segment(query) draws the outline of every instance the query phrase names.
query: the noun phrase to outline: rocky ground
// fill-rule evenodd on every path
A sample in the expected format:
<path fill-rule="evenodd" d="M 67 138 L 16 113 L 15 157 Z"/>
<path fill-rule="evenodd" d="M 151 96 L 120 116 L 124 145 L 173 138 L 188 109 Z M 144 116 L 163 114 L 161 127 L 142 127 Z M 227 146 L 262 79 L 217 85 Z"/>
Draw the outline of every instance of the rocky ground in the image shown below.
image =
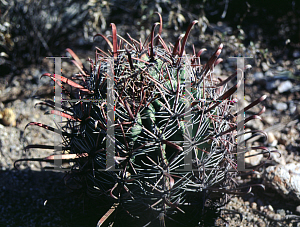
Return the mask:
<path fill-rule="evenodd" d="M 269 97 L 262 103 L 266 108 L 261 121 L 253 120 L 246 124 L 246 129 L 264 130 L 268 135 L 266 142 L 260 137 L 259 142 L 270 149 L 279 151 L 272 152 L 270 160 L 261 155 L 246 159 L 247 164 L 256 165 L 265 162 L 263 166 L 257 169 L 252 176 L 246 176 L 236 179 L 241 184 L 250 183 L 257 184 L 262 183 L 267 188 L 253 187 L 253 195 L 235 196 L 222 210 L 222 217 L 215 222 L 217 226 L 235 226 L 300 226 L 300 114 L 300 43 L 294 42 L 288 43 L 285 31 L 278 39 L 287 41 L 287 46 L 284 42 L 272 46 L 271 38 L 262 32 L 260 27 L 255 27 L 255 22 L 251 25 L 246 26 L 245 31 L 235 29 L 225 22 L 211 23 L 203 34 L 199 26 L 191 34 L 188 44 L 191 51 L 191 44 L 195 44 L 195 49 L 207 48 L 208 54 L 203 56 L 203 62 L 215 50 L 221 41 L 224 45 L 224 50 L 220 56 L 225 60 L 220 67 L 215 67 L 215 75 L 228 76 L 234 69 L 236 63 L 228 58 L 243 53 L 254 58 L 247 62 L 253 66 L 247 75 L 245 82 L 245 105 L 265 94 Z M 42 158 L 52 154 L 52 150 L 32 149 L 25 152 L 23 148 L 29 144 L 53 144 L 53 133 L 35 126 L 24 128 L 30 122 L 40 122 L 54 126 L 53 116 L 43 114 L 49 109 L 44 106 L 35 106 L 40 100 L 53 97 L 53 83 L 48 79 L 39 77 L 45 72 L 53 72 L 53 62 L 45 58 L 40 65 L 31 65 L 20 70 L 18 74 L 11 73 L 0 78 L 0 108 L 1 112 L 0 141 L 0 226 L 83 226 L 96 226 L 97 220 L 102 217 L 103 211 L 92 210 L 94 201 L 84 200 L 72 196 L 71 191 L 64 186 L 63 178 L 64 174 L 58 171 L 44 171 L 43 167 L 49 165 L 41 162 L 25 161 L 18 163 L 18 169 L 14 169 L 14 162 L 19 159 Z M 89 56 L 93 56 L 92 48 L 75 50 L 83 61 Z M 70 75 L 76 72 L 75 68 L 69 62 L 65 61 L 62 66 L 64 74 Z M 181 32 L 166 28 L 164 38 L 176 41 L 172 37 L 178 36 Z M 278 17 L 279 21 L 284 24 L 295 17 L 291 14 L 284 17 Z M 125 25 L 121 25 L 118 30 L 121 35 L 127 32 L 129 27 Z M 150 32 L 146 30 L 136 34 L 144 37 Z M 261 106 L 251 109 L 252 113 L 260 112 Z M 253 44 L 245 45 L 246 40 L 253 38 Z M 252 146 L 259 145 L 254 141 L 250 141 L 247 145 Z"/>

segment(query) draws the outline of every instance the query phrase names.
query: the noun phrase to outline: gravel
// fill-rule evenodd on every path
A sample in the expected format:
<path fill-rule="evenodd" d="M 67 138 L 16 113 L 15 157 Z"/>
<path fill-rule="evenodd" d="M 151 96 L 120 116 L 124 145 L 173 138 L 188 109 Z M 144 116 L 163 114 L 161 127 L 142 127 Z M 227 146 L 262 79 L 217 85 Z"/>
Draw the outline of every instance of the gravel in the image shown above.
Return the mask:
<path fill-rule="evenodd" d="M 300 202 L 300 163 L 296 163 L 292 162 L 294 163 L 289 163 L 285 165 L 270 166 L 265 170 L 264 174 L 264 178 L 265 184 L 269 186 L 277 191 L 285 198 Z"/>

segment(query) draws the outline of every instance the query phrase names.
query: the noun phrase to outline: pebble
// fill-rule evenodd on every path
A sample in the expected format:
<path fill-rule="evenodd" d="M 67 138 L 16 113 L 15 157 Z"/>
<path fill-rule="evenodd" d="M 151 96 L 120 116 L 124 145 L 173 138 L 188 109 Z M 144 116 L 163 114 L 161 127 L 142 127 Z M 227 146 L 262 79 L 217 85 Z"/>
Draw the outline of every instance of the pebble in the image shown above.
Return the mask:
<path fill-rule="evenodd" d="M 285 210 L 283 209 L 278 209 L 277 212 L 277 214 L 279 214 L 284 217 L 285 215 Z"/>
<path fill-rule="evenodd" d="M 286 134 L 282 133 L 281 134 L 281 135 L 279 139 L 279 143 L 285 145 L 287 145 L 288 141 L 288 138 Z"/>
<path fill-rule="evenodd" d="M 296 58 L 300 57 L 300 51 L 296 50 L 294 50 L 293 55 L 294 58 Z"/>
<path fill-rule="evenodd" d="M 254 202 L 251 204 L 251 208 L 253 209 L 257 209 L 257 204 L 258 203 Z"/>
<path fill-rule="evenodd" d="M 273 72 L 270 70 L 269 70 L 265 72 L 265 76 L 272 77 L 274 76 Z"/>
<path fill-rule="evenodd" d="M 271 79 L 267 81 L 266 85 L 266 89 L 269 91 L 276 89 L 280 84 L 280 80 L 274 80 L 272 79 L 271 81 Z"/>
<path fill-rule="evenodd" d="M 282 220 L 282 218 L 280 214 L 275 214 L 274 216 L 274 220 L 278 221 Z"/>
<path fill-rule="evenodd" d="M 270 157 L 271 160 L 277 164 L 280 164 L 285 165 L 286 163 L 286 161 L 284 155 L 280 151 L 279 149 L 277 150 L 281 153 L 275 152 L 271 152 Z"/>
<path fill-rule="evenodd" d="M 283 93 L 289 91 L 293 86 L 293 85 L 288 79 L 287 81 L 281 82 L 277 89 L 279 93 Z"/>
<path fill-rule="evenodd" d="M 248 157 L 250 158 L 245 158 L 245 163 L 252 164 L 250 165 L 255 166 L 259 164 L 263 158 L 263 155 L 256 155 L 255 154 L 259 153 L 257 152 L 259 151 L 251 150 L 248 152 L 246 152 L 245 156 L 251 155 L 255 155 L 256 156 Z"/>
<path fill-rule="evenodd" d="M 267 207 L 269 211 L 273 212 L 274 210 L 272 206 L 273 205 L 268 205 Z"/>
<path fill-rule="evenodd" d="M 263 208 L 260 208 L 264 210 L 262 211 L 267 214 L 268 212 L 269 214 L 269 211 L 267 207 Z"/>
<path fill-rule="evenodd" d="M 291 128 L 289 131 L 289 134 L 292 135 L 297 135 L 297 130 L 295 128 Z"/>
<path fill-rule="evenodd" d="M 296 207 L 296 211 L 299 215 L 300 214 L 300 205 Z"/>
<path fill-rule="evenodd" d="M 274 219 L 275 214 L 273 213 L 268 213 L 268 217 Z"/>
<path fill-rule="evenodd" d="M 277 103 L 273 103 L 275 109 L 279 110 L 280 111 L 286 110 L 288 107 L 289 106 L 285 103 L 281 102 Z"/>
<path fill-rule="evenodd" d="M 261 220 L 259 220 L 257 224 L 258 227 L 265 227 L 266 226 L 265 222 L 264 222 Z"/>
<path fill-rule="evenodd" d="M 6 126 L 16 126 L 16 116 L 14 112 L 11 108 L 5 108 L 0 114 L 2 119 L 0 120 L 2 120 L 2 124 Z"/>
<path fill-rule="evenodd" d="M 246 129 L 245 131 L 244 138 L 245 141 L 251 137 L 252 135 L 252 133 L 245 133 L 251 131 L 250 129 Z"/>
<path fill-rule="evenodd" d="M 258 81 L 263 79 L 264 78 L 264 74 L 261 72 L 257 72 L 253 74 L 254 81 L 255 80 L 257 80 Z"/>
<path fill-rule="evenodd" d="M 262 120 L 257 119 L 253 119 L 255 120 L 252 120 L 246 123 L 246 125 L 250 127 L 255 130 L 263 130 L 264 125 L 263 124 L 261 121 Z"/>
<path fill-rule="evenodd" d="M 279 143 L 278 142 L 273 133 L 271 132 L 269 132 L 268 135 L 268 144 L 271 146 L 275 146 Z"/>
<path fill-rule="evenodd" d="M 277 66 L 276 70 L 279 71 L 283 71 L 285 69 L 281 66 Z"/>
<path fill-rule="evenodd" d="M 264 182 L 266 185 L 274 189 L 275 190 L 285 198 L 297 201 L 299 202 L 300 200 L 300 163 L 296 163 L 292 162 L 285 165 L 270 166 L 266 168 L 266 169 L 263 176 Z"/>
<path fill-rule="evenodd" d="M 264 114 L 264 116 L 262 116 L 263 120 L 270 125 L 273 125 L 275 122 L 274 116 L 273 118 L 271 114 L 266 115 L 268 114 Z"/>
<path fill-rule="evenodd" d="M 262 66 L 263 71 L 268 71 L 269 69 L 269 67 L 267 63 L 266 62 L 262 62 L 261 66 Z"/>
<path fill-rule="evenodd" d="M 294 114 L 296 112 L 297 108 L 295 104 L 293 103 L 295 102 L 290 102 L 289 105 L 289 109 L 291 114 Z"/>

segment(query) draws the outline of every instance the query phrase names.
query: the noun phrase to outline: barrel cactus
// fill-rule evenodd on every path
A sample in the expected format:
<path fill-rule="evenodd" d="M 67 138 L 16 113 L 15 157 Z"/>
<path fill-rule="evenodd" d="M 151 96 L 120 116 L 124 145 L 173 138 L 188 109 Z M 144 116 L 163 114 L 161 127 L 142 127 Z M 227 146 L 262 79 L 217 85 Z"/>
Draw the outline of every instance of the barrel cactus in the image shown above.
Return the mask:
<path fill-rule="evenodd" d="M 75 79 L 69 79 L 62 76 L 59 82 L 54 75 L 48 73 L 44 74 L 54 80 L 62 89 L 65 100 L 60 109 L 56 109 L 53 101 L 49 100 L 43 103 L 54 108 L 50 113 L 64 118 L 58 130 L 34 121 L 28 124 L 43 127 L 61 135 L 63 140 L 63 161 L 69 161 L 71 168 L 66 174 L 65 181 L 67 185 L 76 183 L 76 187 L 92 198 L 100 198 L 102 203 L 109 204 L 111 208 L 99 221 L 97 226 L 111 225 L 116 226 L 204 226 L 204 218 L 211 206 L 215 208 L 225 202 L 228 194 L 248 193 L 240 190 L 234 179 L 238 174 L 236 148 L 237 144 L 235 99 L 233 95 L 240 84 L 240 80 L 235 86 L 228 88 L 227 82 L 236 78 L 237 72 L 225 80 L 214 77 L 213 68 L 223 60 L 219 56 L 223 47 L 221 43 L 206 64 L 200 63 L 200 56 L 205 49 L 200 50 L 189 55 L 184 51 L 190 31 L 197 21 L 193 21 L 189 26 L 184 36 L 180 36 L 174 45 L 167 45 L 162 38 L 162 21 L 160 16 L 160 22 L 153 25 L 150 36 L 144 42 L 136 40 L 128 35 L 128 40 L 117 35 L 116 25 L 112 24 L 112 43 L 109 37 L 97 34 L 106 40 L 111 50 L 105 51 L 96 47 L 94 61 L 89 58 L 90 70 L 86 68 L 72 50 L 67 49 L 79 71 Z M 26 148 L 50 148 L 43 145 L 30 145 Z M 265 96 L 246 107 L 248 109 L 262 101 Z M 119 209 L 115 216 L 110 214 Z M 244 121 L 258 117 L 254 116 Z M 108 146 L 112 146 L 110 152 Z M 44 161 L 52 159 L 48 157 Z"/>

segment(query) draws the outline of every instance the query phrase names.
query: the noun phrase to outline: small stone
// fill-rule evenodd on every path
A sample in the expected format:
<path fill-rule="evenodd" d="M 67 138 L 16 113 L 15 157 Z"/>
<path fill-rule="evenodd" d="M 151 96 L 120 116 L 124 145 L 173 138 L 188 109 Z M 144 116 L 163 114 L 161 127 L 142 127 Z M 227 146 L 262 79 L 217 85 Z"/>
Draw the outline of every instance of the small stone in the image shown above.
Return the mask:
<path fill-rule="evenodd" d="M 271 132 L 270 132 L 266 135 L 268 135 L 268 142 L 269 144 L 273 142 L 275 139 L 276 141 L 276 139 L 273 133 Z"/>
<path fill-rule="evenodd" d="M 269 69 L 269 67 L 267 63 L 265 62 L 264 62 L 261 64 L 263 71 L 268 71 Z"/>
<path fill-rule="evenodd" d="M 277 89 L 279 92 L 279 93 L 283 93 L 289 91 L 293 86 L 293 84 L 288 80 L 289 81 L 285 81 L 281 83 L 280 84 Z"/>
<path fill-rule="evenodd" d="M 274 76 L 273 72 L 270 70 L 269 70 L 265 72 L 265 76 L 272 77 Z"/>
<path fill-rule="evenodd" d="M 270 205 L 267 206 L 267 207 L 269 211 L 273 212 L 274 210 L 272 206 Z"/>
<path fill-rule="evenodd" d="M 261 220 L 259 220 L 257 224 L 258 227 L 265 227 L 266 226 L 265 222 L 264 222 Z"/>
<path fill-rule="evenodd" d="M 278 131 L 274 131 L 273 133 L 276 139 L 280 138 L 281 134 L 282 133 Z"/>
<path fill-rule="evenodd" d="M 262 72 L 257 72 L 253 74 L 254 81 L 255 80 L 261 80 L 265 77 L 264 76 Z"/>
<path fill-rule="evenodd" d="M 282 220 L 282 218 L 280 214 L 275 214 L 274 216 L 274 220 L 278 221 Z"/>
<path fill-rule="evenodd" d="M 285 69 L 281 66 L 277 66 L 276 70 L 277 68 L 277 71 L 283 71 Z"/>
<path fill-rule="evenodd" d="M 257 209 L 257 205 L 254 201 L 251 205 L 251 208 L 256 210 Z"/>
<path fill-rule="evenodd" d="M 289 131 L 289 134 L 292 135 L 297 135 L 298 134 L 296 129 L 295 128 L 291 128 Z"/>
<path fill-rule="evenodd" d="M 294 58 L 296 58 L 300 57 L 300 51 L 296 50 L 294 50 L 293 55 Z"/>
<path fill-rule="evenodd" d="M 300 163 L 296 163 L 292 162 L 285 165 L 270 166 L 266 168 L 266 169 L 263 176 L 264 180 L 264 183 L 275 190 L 285 198 L 297 201 L 299 202 L 300 200 Z"/>
<path fill-rule="evenodd" d="M 263 155 L 259 154 L 261 155 L 256 155 L 255 154 L 259 153 L 258 152 L 254 150 L 250 150 L 249 152 L 246 152 L 245 157 L 252 155 L 255 155 L 255 156 L 250 156 L 252 157 L 245 158 L 245 162 L 252 165 L 252 166 L 256 166 L 256 165 L 260 164 L 261 160 L 263 159 Z"/>
<path fill-rule="evenodd" d="M 268 144 L 271 146 L 276 146 L 278 142 L 275 137 L 273 133 L 271 132 L 269 132 L 268 135 Z"/>
<path fill-rule="evenodd" d="M 280 111 L 286 110 L 288 107 L 286 103 L 281 102 L 279 103 L 273 103 L 275 109 L 279 110 Z"/>
<path fill-rule="evenodd" d="M 268 217 L 272 219 L 274 219 L 275 214 L 273 213 L 268 213 Z"/>
<path fill-rule="evenodd" d="M 290 113 L 293 114 L 296 112 L 297 108 L 295 104 L 293 103 L 295 102 L 290 102 L 289 107 Z"/>
<path fill-rule="evenodd" d="M 285 215 L 286 214 L 284 209 L 278 209 L 276 213 L 281 215 L 283 218 Z"/>
<path fill-rule="evenodd" d="M 276 164 L 280 164 L 285 165 L 286 163 L 285 157 L 284 156 L 280 150 L 279 148 L 278 150 L 280 153 L 276 152 L 271 152 L 270 157 L 270 159 L 276 163 Z"/>
<path fill-rule="evenodd" d="M 288 139 L 287 135 L 283 133 L 281 133 L 281 135 L 279 139 L 278 139 L 280 144 L 287 145 Z"/>
<path fill-rule="evenodd" d="M 6 126 L 16 126 L 16 116 L 14 112 L 11 108 L 6 108 L 1 112 L 2 118 L 2 124 Z"/>
<path fill-rule="evenodd" d="M 244 138 L 245 141 L 251 137 L 252 135 L 252 133 L 248 133 L 246 132 L 251 132 L 251 130 L 250 129 L 246 129 L 245 131 Z"/>
<path fill-rule="evenodd" d="M 267 81 L 266 85 L 266 89 L 269 91 L 276 89 L 280 84 L 280 80 L 275 80 L 271 79 Z"/>
<path fill-rule="evenodd" d="M 300 205 L 296 207 L 296 213 L 300 214 Z"/>
<path fill-rule="evenodd" d="M 275 120 L 273 116 L 271 115 L 264 115 L 263 118 L 264 121 L 270 125 L 273 125 L 275 122 Z"/>
<path fill-rule="evenodd" d="M 256 119 L 252 120 L 246 123 L 246 127 L 247 126 L 255 130 L 261 130 L 265 127 L 264 126 L 260 119 Z"/>

